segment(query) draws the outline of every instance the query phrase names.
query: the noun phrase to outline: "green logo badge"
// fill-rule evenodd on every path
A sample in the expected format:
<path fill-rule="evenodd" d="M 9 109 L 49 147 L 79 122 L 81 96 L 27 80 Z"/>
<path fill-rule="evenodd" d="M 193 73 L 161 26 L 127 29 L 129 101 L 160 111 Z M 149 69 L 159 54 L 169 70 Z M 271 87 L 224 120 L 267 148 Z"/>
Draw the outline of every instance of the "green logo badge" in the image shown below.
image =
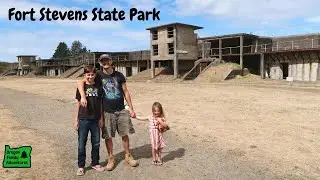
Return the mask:
<path fill-rule="evenodd" d="M 30 146 L 24 146 L 16 148 L 10 148 L 10 146 L 9 145 L 5 145 L 4 157 L 3 164 L 3 168 L 31 168 L 31 155 L 32 147 Z"/>

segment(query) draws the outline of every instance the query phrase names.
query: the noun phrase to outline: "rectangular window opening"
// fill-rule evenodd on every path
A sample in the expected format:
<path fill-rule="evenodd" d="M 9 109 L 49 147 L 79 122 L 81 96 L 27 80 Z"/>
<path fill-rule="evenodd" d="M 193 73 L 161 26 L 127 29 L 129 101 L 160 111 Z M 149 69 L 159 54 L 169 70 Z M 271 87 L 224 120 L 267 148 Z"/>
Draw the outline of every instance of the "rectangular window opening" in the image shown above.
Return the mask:
<path fill-rule="evenodd" d="M 170 38 L 174 37 L 173 27 L 168 27 L 167 29 L 167 33 L 168 33 L 167 37 Z"/>
<path fill-rule="evenodd" d="M 153 45 L 153 54 L 154 56 L 158 55 L 158 45 Z"/>

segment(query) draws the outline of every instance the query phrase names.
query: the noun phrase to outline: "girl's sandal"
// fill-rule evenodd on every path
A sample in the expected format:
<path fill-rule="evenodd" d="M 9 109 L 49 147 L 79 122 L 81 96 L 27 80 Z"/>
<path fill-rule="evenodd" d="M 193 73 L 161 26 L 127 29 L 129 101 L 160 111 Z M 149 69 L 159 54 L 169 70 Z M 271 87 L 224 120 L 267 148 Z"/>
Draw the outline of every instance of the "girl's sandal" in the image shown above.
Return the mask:
<path fill-rule="evenodd" d="M 77 171 L 77 175 L 79 176 L 83 176 L 84 174 L 84 168 L 79 168 Z"/>
<path fill-rule="evenodd" d="M 157 165 L 157 161 L 155 160 L 153 160 L 152 163 L 153 165 Z"/>
<path fill-rule="evenodd" d="M 163 163 L 161 159 L 160 158 L 157 162 L 157 165 L 162 165 Z"/>

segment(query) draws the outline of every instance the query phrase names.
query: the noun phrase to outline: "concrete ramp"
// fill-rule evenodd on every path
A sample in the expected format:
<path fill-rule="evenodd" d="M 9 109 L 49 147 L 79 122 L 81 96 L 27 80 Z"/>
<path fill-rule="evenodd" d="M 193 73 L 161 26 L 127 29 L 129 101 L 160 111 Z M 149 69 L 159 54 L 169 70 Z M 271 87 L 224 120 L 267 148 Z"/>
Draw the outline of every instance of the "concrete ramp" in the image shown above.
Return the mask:
<path fill-rule="evenodd" d="M 195 62 L 193 68 L 184 75 L 181 80 L 193 80 L 200 74 L 205 70 L 213 63 L 220 63 L 220 59 L 212 58 L 208 58 L 204 59 L 200 59 L 196 61 Z"/>
<path fill-rule="evenodd" d="M 241 71 L 237 64 L 227 63 L 223 64 L 207 66 L 209 67 L 199 75 L 198 76 L 195 80 L 197 82 L 217 82 L 222 81 L 233 78 L 234 77 L 240 73 L 241 73 Z"/>
<path fill-rule="evenodd" d="M 71 76 L 75 73 L 80 69 L 84 67 L 83 66 L 82 64 L 81 66 L 73 67 L 69 69 L 60 75 L 61 78 L 67 78 Z"/>

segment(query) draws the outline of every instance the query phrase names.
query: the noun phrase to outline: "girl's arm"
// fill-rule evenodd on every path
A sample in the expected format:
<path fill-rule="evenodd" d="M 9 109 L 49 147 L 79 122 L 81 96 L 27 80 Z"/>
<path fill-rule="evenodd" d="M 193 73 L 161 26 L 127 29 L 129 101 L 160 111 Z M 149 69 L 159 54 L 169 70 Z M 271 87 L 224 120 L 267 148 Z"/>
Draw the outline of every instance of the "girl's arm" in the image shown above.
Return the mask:
<path fill-rule="evenodd" d="M 136 116 L 136 119 L 139 120 L 144 121 L 148 121 L 149 119 L 149 117 L 147 116 Z"/>

